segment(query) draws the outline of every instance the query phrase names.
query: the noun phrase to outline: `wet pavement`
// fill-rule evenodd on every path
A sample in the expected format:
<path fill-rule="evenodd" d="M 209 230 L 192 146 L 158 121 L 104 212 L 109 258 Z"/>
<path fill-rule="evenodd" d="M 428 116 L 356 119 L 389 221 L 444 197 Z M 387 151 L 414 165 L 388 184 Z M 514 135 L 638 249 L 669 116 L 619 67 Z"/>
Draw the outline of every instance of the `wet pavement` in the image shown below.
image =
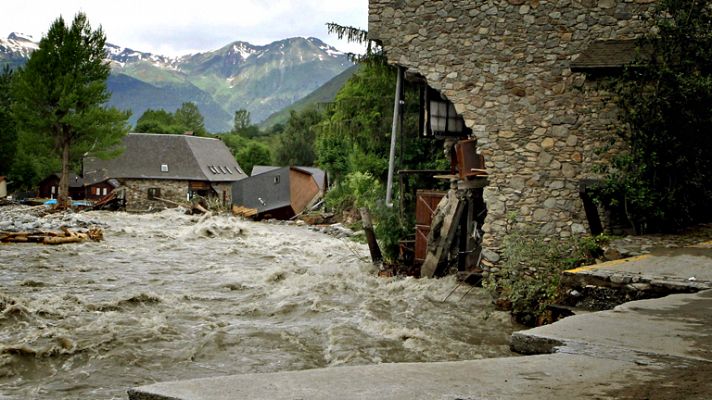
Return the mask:
<path fill-rule="evenodd" d="M 242 375 L 154 384 L 130 391 L 130 400 L 318 399 L 461 399 L 557 399 L 592 398 L 602 399 L 635 398 L 660 399 L 669 398 L 704 399 L 712 397 L 709 374 L 712 370 L 712 336 L 709 329 L 712 323 L 712 290 L 694 294 L 671 295 L 665 298 L 632 302 L 612 310 L 571 317 L 550 325 L 515 333 L 511 342 L 515 349 L 531 353 L 553 353 L 522 357 L 440 363 L 383 364 L 370 366 L 344 367 L 293 372 Z"/>

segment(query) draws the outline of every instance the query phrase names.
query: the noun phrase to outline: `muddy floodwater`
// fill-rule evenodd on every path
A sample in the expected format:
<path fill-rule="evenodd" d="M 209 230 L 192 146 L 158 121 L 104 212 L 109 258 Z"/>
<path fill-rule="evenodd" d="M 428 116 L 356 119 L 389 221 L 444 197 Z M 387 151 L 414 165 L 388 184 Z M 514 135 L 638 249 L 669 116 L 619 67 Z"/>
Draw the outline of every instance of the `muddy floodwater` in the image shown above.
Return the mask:
<path fill-rule="evenodd" d="M 507 342 L 514 327 L 506 313 L 492 311 L 489 297 L 478 288 L 468 294 L 462 286 L 444 302 L 457 283 L 454 279 L 377 278 L 367 258 L 367 247 L 345 239 L 337 239 L 303 227 L 250 222 L 226 216 L 189 217 L 173 209 L 154 214 L 138 215 L 92 211 L 81 216 L 103 224 L 105 241 L 51 247 L 37 244 L 0 245 L 0 399 L 127 399 L 126 388 L 155 382 L 254 372 L 267 372 L 378 363 L 459 360 L 510 355 Z"/>

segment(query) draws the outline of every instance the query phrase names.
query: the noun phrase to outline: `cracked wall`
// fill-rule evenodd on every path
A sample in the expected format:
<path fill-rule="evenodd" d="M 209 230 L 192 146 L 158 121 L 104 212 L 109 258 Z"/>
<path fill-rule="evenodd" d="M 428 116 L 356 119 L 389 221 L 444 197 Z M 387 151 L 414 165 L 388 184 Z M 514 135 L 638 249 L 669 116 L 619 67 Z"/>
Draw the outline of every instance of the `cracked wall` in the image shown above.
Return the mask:
<path fill-rule="evenodd" d="M 478 141 L 478 151 L 485 155 L 490 182 L 484 193 L 488 214 L 485 230 L 485 246 L 496 248 L 507 228 L 508 218 L 514 217 L 514 224 L 533 226 L 545 235 L 565 237 L 587 232 L 586 219 L 578 192 L 578 184 L 581 179 L 593 176 L 593 165 L 604 161 L 597 151 L 613 134 L 617 121 L 615 108 L 605 99 L 609 96 L 582 73 L 573 73 L 569 66 L 593 40 L 634 38 L 648 31 L 640 17 L 655 5 L 649 0 L 551 1 L 540 0 L 468 1 L 448 0 L 371 0 L 369 6 L 369 37 L 382 43 L 389 63 L 397 64 L 425 77 L 428 84 L 453 102 Z"/>

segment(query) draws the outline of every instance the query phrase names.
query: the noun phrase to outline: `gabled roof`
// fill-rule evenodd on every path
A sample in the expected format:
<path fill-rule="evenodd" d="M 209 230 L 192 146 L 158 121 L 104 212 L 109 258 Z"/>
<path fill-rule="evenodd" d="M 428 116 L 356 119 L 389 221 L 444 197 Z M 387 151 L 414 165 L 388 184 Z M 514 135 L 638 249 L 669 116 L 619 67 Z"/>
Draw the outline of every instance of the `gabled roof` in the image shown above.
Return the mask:
<path fill-rule="evenodd" d="M 319 187 L 322 192 L 326 189 L 326 173 L 325 171 L 315 167 L 311 167 L 295 166 L 294 168 L 302 171 L 311 175 L 314 179 Z M 281 168 L 282 167 L 271 166 L 255 165 L 251 172 L 251 176 L 255 176 L 266 172 Z"/>
<path fill-rule="evenodd" d="M 250 176 L 254 176 L 267 172 L 278 169 L 284 167 L 270 166 L 258 165 L 254 165 L 251 172 Z"/>
<path fill-rule="evenodd" d="M 570 68 L 574 72 L 611 69 L 620 68 L 635 61 L 638 55 L 637 46 L 638 44 L 636 40 L 628 39 L 630 40 L 608 40 L 594 41 L 582 52 L 578 58 L 571 62 Z"/>
<path fill-rule="evenodd" d="M 69 187 L 74 188 L 84 187 L 84 181 L 82 177 L 77 175 L 73 172 L 69 172 Z M 55 178 L 59 180 L 61 180 L 61 173 L 53 173 L 48 176 L 44 179 L 41 181 L 43 182 L 51 178 Z"/>
<path fill-rule="evenodd" d="M 102 160 L 95 157 L 86 157 L 84 161 L 84 174 L 85 184 L 89 185 L 112 178 L 120 179 L 127 178 L 188 180 L 218 182 L 231 182 L 244 179 L 246 175 L 223 142 L 217 139 L 183 135 L 132 133 L 123 138 L 124 151 L 117 157 L 109 160 Z"/>
<path fill-rule="evenodd" d="M 233 203 L 244 207 L 257 209 L 259 213 L 291 206 L 290 177 L 290 167 L 269 167 L 269 169 L 261 173 L 240 181 L 233 184 L 232 192 L 233 198 Z M 253 174 L 255 170 L 253 167 Z"/>

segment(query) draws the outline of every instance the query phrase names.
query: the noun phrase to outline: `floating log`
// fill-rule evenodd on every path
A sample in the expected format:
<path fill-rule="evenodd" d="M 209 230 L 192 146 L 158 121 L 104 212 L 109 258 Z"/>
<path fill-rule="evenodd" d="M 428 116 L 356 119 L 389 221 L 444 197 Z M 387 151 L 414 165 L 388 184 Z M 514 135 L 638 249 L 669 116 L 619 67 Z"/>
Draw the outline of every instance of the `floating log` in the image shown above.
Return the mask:
<path fill-rule="evenodd" d="M 99 241 L 103 240 L 103 231 L 98 227 L 91 228 L 86 232 L 75 232 L 65 227 L 61 227 L 62 232 L 45 231 L 27 232 L 0 232 L 0 242 L 5 243 L 40 243 L 52 245 L 61 244 L 82 242 L 88 239 L 95 241 Z"/>

